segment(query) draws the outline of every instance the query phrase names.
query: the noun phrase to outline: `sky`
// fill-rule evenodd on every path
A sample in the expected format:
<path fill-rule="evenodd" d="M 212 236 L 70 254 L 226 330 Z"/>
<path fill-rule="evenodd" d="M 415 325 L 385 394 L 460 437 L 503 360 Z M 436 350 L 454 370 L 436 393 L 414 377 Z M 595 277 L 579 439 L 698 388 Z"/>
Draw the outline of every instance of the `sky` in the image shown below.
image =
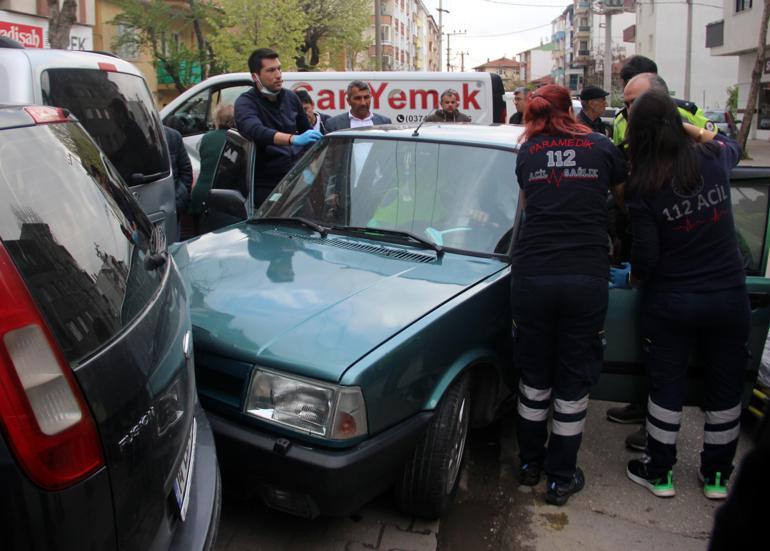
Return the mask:
<path fill-rule="evenodd" d="M 465 52 L 465 70 L 469 70 L 478 65 L 504 56 L 515 59 L 515 54 L 549 41 L 551 34 L 551 21 L 561 14 L 566 6 L 573 3 L 569 0 L 442 0 L 442 8 L 450 11 L 443 14 L 444 33 L 465 32 L 464 36 L 460 34 L 448 37 L 451 50 L 451 63 L 458 66 L 453 70 L 459 70 L 461 61 L 458 52 Z M 438 23 L 439 0 L 422 0 Z M 445 69 L 447 40 L 445 35 L 443 45 L 442 60 Z"/>

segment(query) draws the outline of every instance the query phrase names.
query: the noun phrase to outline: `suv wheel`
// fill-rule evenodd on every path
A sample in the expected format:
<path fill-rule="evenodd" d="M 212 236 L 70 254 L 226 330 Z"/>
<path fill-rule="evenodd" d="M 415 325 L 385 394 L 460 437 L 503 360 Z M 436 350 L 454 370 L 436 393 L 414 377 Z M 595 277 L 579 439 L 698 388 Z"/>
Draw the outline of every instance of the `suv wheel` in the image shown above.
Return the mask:
<path fill-rule="evenodd" d="M 453 383 L 442 398 L 432 421 L 424 437 L 405 466 L 396 488 L 396 496 L 400 509 L 407 513 L 426 518 L 437 518 L 447 510 L 455 493 L 463 460 L 470 419 L 470 383 L 468 375 L 463 375 L 460 379 Z"/>

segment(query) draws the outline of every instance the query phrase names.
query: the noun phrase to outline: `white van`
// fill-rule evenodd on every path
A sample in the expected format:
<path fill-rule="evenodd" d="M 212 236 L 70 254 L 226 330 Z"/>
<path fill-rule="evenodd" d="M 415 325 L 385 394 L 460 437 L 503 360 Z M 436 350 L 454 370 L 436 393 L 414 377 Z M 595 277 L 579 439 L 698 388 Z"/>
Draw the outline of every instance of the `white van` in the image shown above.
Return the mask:
<path fill-rule="evenodd" d="M 176 241 L 178 233 L 176 215 L 175 191 L 170 158 L 161 121 L 144 78 L 139 70 L 132 64 L 114 56 L 80 51 L 25 48 L 5 40 L 0 46 L 0 104 L 47 105 L 62 107 L 70 111 L 95 140 L 120 174 L 134 196 L 153 223 L 163 225 L 168 242 Z"/>
<path fill-rule="evenodd" d="M 438 72 L 283 72 L 284 86 L 293 90 L 306 89 L 315 101 L 317 111 L 333 116 L 347 111 L 346 94 L 347 85 L 354 80 L 361 80 L 371 85 L 372 111 L 389 117 L 394 123 L 414 123 L 438 109 L 440 94 L 447 89 L 455 89 L 460 95 L 459 110 L 470 116 L 474 124 L 507 123 L 503 84 L 500 75 L 483 72 L 446 73 Z M 160 110 L 165 125 L 175 128 L 182 133 L 191 156 L 197 156 L 197 145 L 203 133 L 214 128 L 213 114 L 220 103 L 234 103 L 237 97 L 254 86 L 249 72 L 218 75 L 205 80 L 185 92 Z"/>

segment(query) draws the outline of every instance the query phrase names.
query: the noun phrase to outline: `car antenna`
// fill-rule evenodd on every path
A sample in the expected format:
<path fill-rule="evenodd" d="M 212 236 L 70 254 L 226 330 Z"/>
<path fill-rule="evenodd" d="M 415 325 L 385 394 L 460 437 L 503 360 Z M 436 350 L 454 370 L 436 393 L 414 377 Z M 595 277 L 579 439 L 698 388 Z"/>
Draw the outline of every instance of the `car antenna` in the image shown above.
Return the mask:
<path fill-rule="evenodd" d="M 419 137 L 419 131 L 422 125 L 426 122 L 426 118 L 431 114 L 429 112 L 429 114 L 423 117 L 419 124 L 415 129 L 411 136 L 414 137 Z"/>

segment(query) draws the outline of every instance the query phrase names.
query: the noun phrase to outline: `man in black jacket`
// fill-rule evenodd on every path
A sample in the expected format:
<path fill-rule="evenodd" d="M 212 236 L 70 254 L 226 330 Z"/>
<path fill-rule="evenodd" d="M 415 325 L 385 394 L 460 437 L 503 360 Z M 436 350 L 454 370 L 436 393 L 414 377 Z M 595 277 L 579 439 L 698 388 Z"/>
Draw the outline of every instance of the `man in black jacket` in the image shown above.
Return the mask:
<path fill-rule="evenodd" d="M 584 124 L 596 132 L 611 138 L 611 129 L 601 120 L 601 116 L 606 108 L 608 92 L 597 86 L 591 85 L 584 87 L 579 97 L 581 102 L 582 108 L 577 117 L 578 121 Z"/>
<path fill-rule="evenodd" d="M 188 207 L 193 180 L 193 171 L 190 159 L 185 148 L 181 133 L 174 129 L 164 125 L 164 130 L 170 153 L 173 178 L 174 179 L 177 219 L 178 223 Z M 181 228 L 178 234 L 181 235 Z"/>
<path fill-rule="evenodd" d="M 517 111 L 509 117 L 509 124 L 524 124 L 523 118 L 527 103 L 529 93 L 529 89 L 525 87 L 518 87 L 514 92 L 513 101 Z"/>
<path fill-rule="evenodd" d="M 256 144 L 254 195 L 253 202 L 258 208 L 270 194 L 275 186 L 303 154 L 306 147 L 321 138 L 321 133 L 311 128 L 308 119 L 297 95 L 290 90 L 283 88 L 281 65 L 276 52 L 268 48 L 262 48 L 254 51 L 249 57 L 248 64 L 255 87 L 241 95 L 235 102 L 235 120 L 238 131 Z"/>
<path fill-rule="evenodd" d="M 315 111 L 315 105 L 313 100 L 309 93 L 305 90 L 299 88 L 296 93 L 301 102 L 309 121 L 311 128 L 318 131 L 322 134 L 327 134 L 326 125 L 327 121 L 331 118 L 330 115 L 325 114 Z"/>
<path fill-rule="evenodd" d="M 458 123 L 471 122 L 471 117 L 460 112 L 458 108 L 459 98 L 459 93 L 452 89 L 446 89 L 441 95 L 440 100 L 441 108 L 425 118 L 425 122 L 447 122 Z"/>

